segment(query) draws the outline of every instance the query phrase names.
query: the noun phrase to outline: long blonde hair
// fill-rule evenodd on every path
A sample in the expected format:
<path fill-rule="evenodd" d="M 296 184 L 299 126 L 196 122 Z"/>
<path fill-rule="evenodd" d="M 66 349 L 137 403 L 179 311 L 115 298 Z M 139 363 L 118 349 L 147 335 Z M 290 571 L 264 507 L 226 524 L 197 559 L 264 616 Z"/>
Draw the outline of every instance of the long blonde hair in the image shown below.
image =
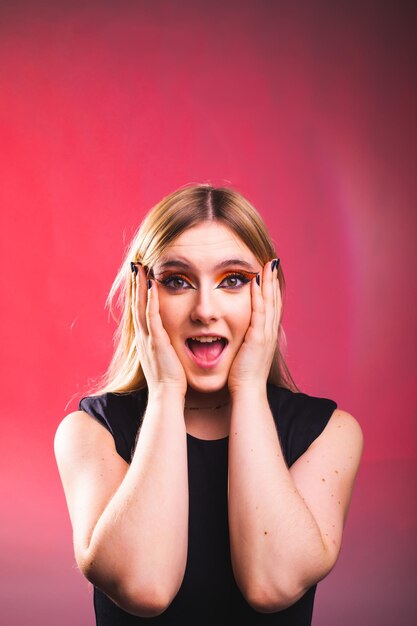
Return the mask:
<path fill-rule="evenodd" d="M 216 221 L 226 226 L 236 234 L 253 253 L 262 265 L 271 259 L 276 258 L 277 254 L 264 222 L 254 207 L 238 192 L 232 188 L 220 187 L 216 188 L 209 184 L 187 184 L 165 197 L 148 212 L 134 236 L 130 244 L 108 295 L 105 305 L 118 325 L 113 340 L 115 349 L 107 370 L 98 380 L 97 384 L 88 390 L 88 395 L 97 395 L 108 392 L 119 393 L 129 393 L 146 387 L 146 382 L 136 350 L 131 298 L 131 261 L 140 262 L 146 268 L 152 267 L 163 252 L 182 232 L 204 221 Z M 286 344 L 286 337 L 280 320 L 279 338 L 268 380 L 272 384 L 290 389 L 294 391 L 299 391 L 291 375 L 282 353 L 282 343 Z M 278 278 L 282 296 L 282 305 L 285 300 L 285 281 L 281 263 L 278 269 Z"/>

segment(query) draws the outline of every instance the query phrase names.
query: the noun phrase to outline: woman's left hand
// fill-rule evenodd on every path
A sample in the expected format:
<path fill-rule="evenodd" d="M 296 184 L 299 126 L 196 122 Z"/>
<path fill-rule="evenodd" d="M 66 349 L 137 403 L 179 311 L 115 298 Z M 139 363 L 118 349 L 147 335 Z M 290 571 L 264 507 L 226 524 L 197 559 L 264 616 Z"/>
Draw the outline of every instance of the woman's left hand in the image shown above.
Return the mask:
<path fill-rule="evenodd" d="M 228 378 L 228 384 L 229 390 L 232 394 L 243 388 L 253 387 L 266 389 L 266 385 L 277 344 L 282 302 L 277 269 L 271 270 L 273 261 L 269 261 L 264 266 L 263 271 L 259 273 L 260 281 L 259 286 L 254 278 L 251 283 L 251 295 L 252 311 L 250 323 L 242 344 L 232 363 Z"/>

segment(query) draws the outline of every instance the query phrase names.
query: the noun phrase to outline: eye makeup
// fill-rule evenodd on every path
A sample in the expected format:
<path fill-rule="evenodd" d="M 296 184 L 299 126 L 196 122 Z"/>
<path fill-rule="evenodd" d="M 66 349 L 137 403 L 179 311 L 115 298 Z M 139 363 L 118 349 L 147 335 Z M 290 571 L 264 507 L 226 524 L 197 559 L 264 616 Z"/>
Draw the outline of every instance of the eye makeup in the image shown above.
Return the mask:
<path fill-rule="evenodd" d="M 255 272 L 251 272 L 244 270 L 238 270 L 236 271 L 230 271 L 224 272 L 221 276 L 217 278 L 217 282 L 220 282 L 220 284 L 225 280 L 229 278 L 236 278 L 242 281 L 243 284 L 247 284 L 251 280 L 258 274 Z M 230 288 L 238 288 L 240 285 L 239 286 L 229 287 Z"/>
<path fill-rule="evenodd" d="M 217 288 L 224 288 L 228 290 L 238 290 L 253 279 L 258 274 L 255 272 L 251 272 L 244 270 L 230 270 L 223 273 L 216 278 Z M 158 283 L 170 290 L 179 292 L 190 289 L 196 289 L 196 287 L 187 275 L 177 272 L 177 273 L 166 271 L 161 273 L 154 278 Z M 222 283 L 228 279 L 235 279 L 241 283 L 236 285 L 227 285 L 222 287 Z M 174 281 L 181 281 L 188 283 L 189 287 L 174 287 L 171 283 Z"/>
<path fill-rule="evenodd" d="M 155 280 L 160 284 L 168 289 L 172 291 L 179 291 L 184 289 L 181 287 L 174 287 L 168 283 L 172 281 L 182 281 L 187 283 L 192 286 L 189 288 L 196 289 L 191 283 L 190 279 L 184 275 L 180 273 L 166 272 L 162 272 L 157 278 L 155 275 Z"/>

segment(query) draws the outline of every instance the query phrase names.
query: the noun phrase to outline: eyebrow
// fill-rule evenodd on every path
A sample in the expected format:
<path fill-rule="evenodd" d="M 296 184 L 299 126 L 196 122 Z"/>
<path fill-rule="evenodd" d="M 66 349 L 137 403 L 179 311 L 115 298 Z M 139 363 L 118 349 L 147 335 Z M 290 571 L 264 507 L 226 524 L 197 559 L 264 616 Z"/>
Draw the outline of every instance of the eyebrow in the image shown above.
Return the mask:
<path fill-rule="evenodd" d="M 242 259 L 228 259 L 221 262 L 214 266 L 215 270 L 233 266 L 242 266 L 247 268 L 251 270 L 256 273 L 252 265 L 246 261 Z M 161 263 L 158 269 L 161 270 L 172 267 L 177 267 L 188 270 L 192 268 L 192 265 L 184 261 L 177 259 L 167 259 Z"/>

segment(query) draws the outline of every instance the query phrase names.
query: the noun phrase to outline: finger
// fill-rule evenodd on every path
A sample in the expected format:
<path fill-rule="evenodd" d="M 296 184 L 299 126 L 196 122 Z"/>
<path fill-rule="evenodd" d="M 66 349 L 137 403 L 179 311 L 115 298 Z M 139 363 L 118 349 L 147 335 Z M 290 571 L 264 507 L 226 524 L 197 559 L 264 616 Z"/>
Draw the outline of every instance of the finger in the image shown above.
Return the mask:
<path fill-rule="evenodd" d="M 130 284 L 130 308 L 131 306 L 133 325 L 136 333 L 136 325 L 137 327 L 135 311 L 136 291 L 136 279 L 135 272 L 132 272 L 132 274 Z"/>
<path fill-rule="evenodd" d="M 273 284 L 274 314 L 273 325 L 274 337 L 276 337 L 279 324 L 280 309 L 279 306 L 279 294 L 278 269 L 275 267 L 273 271 Z"/>
<path fill-rule="evenodd" d="M 138 265 L 138 272 L 136 278 L 136 291 L 135 308 L 137 319 L 138 329 L 145 335 L 149 334 L 146 318 L 147 294 L 147 283 L 146 274 L 145 270 L 142 265 Z"/>
<path fill-rule="evenodd" d="M 280 285 L 278 277 L 278 266 L 275 271 L 276 271 L 276 282 L 275 280 L 276 286 L 276 312 L 277 318 L 276 323 L 276 327 L 279 328 L 279 324 L 281 323 L 282 307 L 282 297 Z"/>
<path fill-rule="evenodd" d="M 138 320 L 136 308 L 136 300 L 137 282 L 136 273 L 132 271 L 131 282 L 131 307 L 132 317 L 135 333 L 136 335 L 138 332 Z"/>
<path fill-rule="evenodd" d="M 265 264 L 263 271 L 263 278 L 262 293 L 264 301 L 265 311 L 265 337 L 271 337 L 274 331 L 275 313 L 276 304 L 275 299 L 275 282 L 276 280 L 275 273 L 272 269 L 272 261 L 270 261 Z"/>
<path fill-rule="evenodd" d="M 155 280 L 147 279 L 147 296 L 146 317 L 146 321 L 150 336 L 153 339 L 160 342 L 167 339 L 169 340 L 168 336 L 163 326 L 159 310 L 159 297 L 158 286 Z"/>
<path fill-rule="evenodd" d="M 248 330 L 249 338 L 254 338 L 257 340 L 262 341 L 264 336 L 264 322 L 265 308 L 262 293 L 261 274 L 258 274 L 260 284 L 258 285 L 256 278 L 252 279 L 251 284 L 251 300 L 252 310 L 250 324 Z"/>

